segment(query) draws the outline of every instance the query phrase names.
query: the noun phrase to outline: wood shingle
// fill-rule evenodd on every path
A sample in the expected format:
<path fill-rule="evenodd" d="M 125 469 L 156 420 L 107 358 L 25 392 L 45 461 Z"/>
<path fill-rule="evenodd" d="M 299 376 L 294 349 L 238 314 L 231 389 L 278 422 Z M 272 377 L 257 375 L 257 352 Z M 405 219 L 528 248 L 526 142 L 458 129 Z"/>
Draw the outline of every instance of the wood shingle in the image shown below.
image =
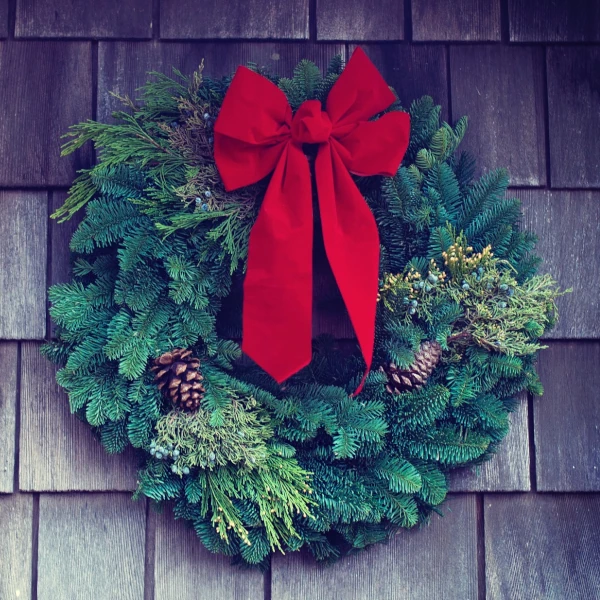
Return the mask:
<path fill-rule="evenodd" d="M 554 0 L 550 2 L 546 0 L 508 0 L 509 33 L 511 41 L 522 42 L 600 42 L 600 3 L 596 0 Z"/>
<path fill-rule="evenodd" d="M 0 265 L 0 339 L 42 339 L 45 335 L 46 324 L 45 318 L 47 243 L 47 225 L 48 205 L 46 192 L 30 192 L 0 191 Z"/>
<path fill-rule="evenodd" d="M 447 52 L 445 47 L 439 44 L 431 45 L 424 44 L 414 45 L 388 44 L 384 45 L 369 44 L 361 46 L 377 67 L 389 85 L 394 88 L 404 108 L 408 109 L 413 101 L 425 95 L 431 96 L 436 103 L 442 105 L 442 118 L 447 119 L 449 102 L 448 93 L 447 70 Z M 356 46 L 351 44 L 349 52 L 350 55 Z"/>
<path fill-rule="evenodd" d="M 165 39 L 219 39 L 230 38 L 255 39 L 259 38 L 274 39 L 307 39 L 309 34 L 309 0 L 298 0 L 290 3 L 285 0 L 230 0 L 225 10 L 222 2 L 218 0 L 163 0 L 160 4 L 160 36 Z"/>
<path fill-rule="evenodd" d="M 277 555 L 273 561 L 271 599 L 277 600 L 362 600 L 366 598 L 396 600 L 408 598 L 422 600 L 478 600 L 477 543 L 477 500 L 475 495 L 458 495 L 450 497 L 441 517 L 434 515 L 429 526 L 410 531 L 401 531 L 385 545 L 379 545 L 366 552 L 349 557 L 332 567 L 316 565 L 313 558 L 299 554 Z"/>
<path fill-rule="evenodd" d="M 32 566 L 33 496 L 29 494 L 0 495 L 0 547 L 1 551 L 0 570 L 0 598 L 7 599 L 20 598 L 27 600 L 32 597 Z"/>
<path fill-rule="evenodd" d="M 231 560 L 226 556 L 212 554 L 202 545 L 194 530 L 181 521 L 175 521 L 171 510 L 167 510 L 160 514 L 152 516 L 156 523 L 154 575 L 154 600 L 196 600 L 200 597 L 216 600 L 255 600 L 264 597 L 264 576 L 257 570 L 248 571 L 231 564 Z"/>
<path fill-rule="evenodd" d="M 12 493 L 14 488 L 14 476 L 16 441 L 17 405 L 18 344 L 14 342 L 8 342 L 0 341 L 0 372 L 2 376 L 0 383 L 0 447 L 2 451 L 0 455 L 0 493 Z"/>
<path fill-rule="evenodd" d="M 512 185 L 540 186 L 546 183 L 546 153 L 544 120 L 543 49 L 535 47 L 511 47 L 498 45 L 464 46 L 450 47 L 450 67 L 452 106 L 452 119 L 456 120 L 463 115 L 468 115 L 470 125 L 461 148 L 470 151 L 477 159 L 479 172 L 501 167 L 508 167 Z"/>
<path fill-rule="evenodd" d="M 316 0 L 316 34 L 318 40 L 382 41 L 404 40 L 404 3 L 396 0 L 381 0 L 375 3 L 364 0 Z"/>
<path fill-rule="evenodd" d="M 497 41 L 501 39 L 501 17 L 500 0 L 456 0 L 452 2 L 445 0 L 412 0 L 412 36 L 414 41 Z"/>
<path fill-rule="evenodd" d="M 141 600 L 144 596 L 145 531 L 146 506 L 144 501 L 133 502 L 128 494 L 41 494 L 39 508 L 38 599 L 43 600 L 99 598 L 97 599 Z"/>
<path fill-rule="evenodd" d="M 510 600 L 530 598 L 538 598 L 546 600 L 562 600 L 569 599 L 591 600 L 600 596 L 600 495 L 521 494 L 517 495 L 489 494 L 484 498 L 485 532 L 486 600 Z"/>
<path fill-rule="evenodd" d="M 573 292 L 558 298 L 559 320 L 556 327 L 548 335 L 552 338 L 600 338 L 600 299 L 597 292 L 600 286 L 600 264 L 594 259 L 600 251 L 600 193 L 580 191 L 512 190 L 523 201 L 524 225 L 538 236 L 536 253 L 543 258 L 539 272 L 549 272 L 564 289 L 572 288 Z"/>
<path fill-rule="evenodd" d="M 539 357 L 539 373 L 545 392 L 543 396 L 534 398 L 534 433 L 535 437 L 537 490 L 542 491 L 600 491 L 600 342 L 553 342 Z"/>
<path fill-rule="evenodd" d="M 149 38 L 152 34 L 152 0 L 96 0 L 92 2 L 88 0 L 72 0 L 67 3 L 61 0 L 30 0 L 26 2 L 16 2 L 15 37 L 34 38 Z"/>
<path fill-rule="evenodd" d="M 25 41 L 0 41 L 0 105 L 3 109 L 3 117 L 0 121 L 0 185 L 13 187 L 70 185 L 78 169 L 85 167 L 91 159 L 90 148 L 86 146 L 67 158 L 60 158 L 61 137 L 72 124 L 91 118 L 92 114 L 92 55 L 90 42 Z"/>
<path fill-rule="evenodd" d="M 600 115 L 600 48 L 589 46 L 583 47 L 551 47 L 547 49 L 548 97 L 551 178 L 551 187 L 600 187 Z M 596 23 L 600 22 L 600 13 Z"/>
<path fill-rule="evenodd" d="M 4 38 L 8 36 L 8 0 L 0 0 L 0 38 Z"/>

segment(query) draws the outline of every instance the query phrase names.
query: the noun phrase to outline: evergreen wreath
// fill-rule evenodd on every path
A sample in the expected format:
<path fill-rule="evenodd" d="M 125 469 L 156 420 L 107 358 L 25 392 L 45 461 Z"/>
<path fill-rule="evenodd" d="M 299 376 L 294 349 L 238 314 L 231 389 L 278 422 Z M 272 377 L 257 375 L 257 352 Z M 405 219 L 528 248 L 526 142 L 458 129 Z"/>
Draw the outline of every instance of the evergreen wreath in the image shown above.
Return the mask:
<path fill-rule="evenodd" d="M 507 171 L 495 169 L 474 182 L 474 159 L 455 152 L 468 126 L 464 116 L 453 126 L 440 121 L 440 108 L 427 96 L 412 103 L 410 144 L 396 176 L 354 178 L 378 223 L 381 246 L 380 279 L 373 364 L 360 394 L 353 395 L 365 368 L 361 356 L 326 337 L 315 340 L 312 363 L 282 385 L 241 357 L 239 283 L 245 271 L 249 236 L 268 181 L 226 193 L 213 159 L 213 124 L 232 79 L 204 78 L 202 65 L 189 79 L 176 70 L 172 78 L 155 72 L 136 103 L 123 96 L 125 110 L 115 113 L 115 125 L 89 121 L 74 126 L 62 154 L 69 154 L 91 140 L 99 151 L 99 163 L 79 174 L 63 207 L 53 215 L 65 221 L 85 206 L 86 214 L 71 240 L 73 281 L 50 288 L 51 316 L 57 326 L 57 338 L 44 346 L 45 355 L 62 366 L 56 380 L 68 393 L 71 410 L 92 427 L 109 454 L 134 446 L 142 458 L 136 494 L 159 504 L 172 501 L 176 517 L 189 521 L 208 550 L 232 556 L 234 561 L 268 568 L 272 552 L 307 549 L 319 560 L 329 561 L 389 538 L 394 532 L 425 522 L 446 498 L 448 471 L 489 460 L 504 437 L 520 391 L 543 392 L 534 365 L 542 334 L 555 324 L 558 287 L 549 275 L 536 275 L 535 237 L 520 227 L 520 201 L 507 197 Z M 292 78 L 277 78 L 259 70 L 285 93 L 294 112 L 306 100 L 324 101 L 344 67 L 340 57 L 334 58 L 325 76 L 309 60 L 298 63 Z M 401 110 L 399 100 L 389 110 Z"/>

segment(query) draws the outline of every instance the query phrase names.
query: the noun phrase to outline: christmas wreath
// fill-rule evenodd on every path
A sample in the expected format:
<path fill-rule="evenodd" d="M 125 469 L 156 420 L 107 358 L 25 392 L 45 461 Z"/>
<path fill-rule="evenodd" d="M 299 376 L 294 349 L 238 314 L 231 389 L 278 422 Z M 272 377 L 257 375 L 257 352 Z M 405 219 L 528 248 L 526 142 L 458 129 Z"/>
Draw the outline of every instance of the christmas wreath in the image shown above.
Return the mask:
<path fill-rule="evenodd" d="M 453 126 L 440 122 L 440 109 L 428 96 L 414 102 L 407 113 L 365 54 L 357 49 L 346 67 L 335 57 L 324 77 L 313 63 L 302 60 L 290 78 L 273 77 L 254 66 L 239 68 L 234 78 L 208 79 L 199 70 L 191 76 L 153 74 L 137 103 L 122 97 L 125 107 L 110 125 L 90 121 L 73 126 L 65 155 L 93 140 L 99 153 L 99 163 L 79 175 L 57 217 L 67 219 L 85 206 L 86 214 L 71 240 L 73 281 L 50 288 L 51 311 L 58 337 L 44 346 L 45 355 L 62 366 L 56 379 L 68 393 L 71 410 L 91 425 L 110 454 L 137 447 L 142 458 L 136 495 L 173 503 L 175 516 L 189 521 L 208 550 L 233 556 L 236 561 L 267 567 L 272 552 L 307 549 L 319 560 L 330 560 L 386 539 L 396 531 L 424 522 L 446 497 L 448 471 L 490 459 L 507 432 L 519 391 L 542 392 L 534 367 L 540 336 L 555 323 L 558 288 L 550 275 L 536 275 L 535 237 L 520 228 L 520 201 L 506 197 L 508 173 L 497 169 L 474 181 L 474 159 L 455 152 L 466 130 L 466 117 Z M 311 341 L 312 247 L 315 222 L 357 338 L 356 350 L 325 336 Z"/>

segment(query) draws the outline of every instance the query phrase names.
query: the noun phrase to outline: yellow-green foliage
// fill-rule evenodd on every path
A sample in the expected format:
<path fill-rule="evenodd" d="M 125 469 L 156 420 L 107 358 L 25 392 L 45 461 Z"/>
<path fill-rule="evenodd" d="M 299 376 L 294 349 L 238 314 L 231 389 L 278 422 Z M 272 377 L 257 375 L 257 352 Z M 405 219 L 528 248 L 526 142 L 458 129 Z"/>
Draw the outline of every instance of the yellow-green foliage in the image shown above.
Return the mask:
<path fill-rule="evenodd" d="M 454 234 L 454 242 L 443 254 L 443 266 L 431 259 L 425 272 L 421 273 L 413 265 L 402 274 L 386 274 L 380 289 L 380 299 L 388 311 L 404 314 L 407 323 L 417 319 L 430 323 L 434 320 L 436 311 L 443 304 L 456 306 L 456 319 L 451 330 L 461 333 L 442 341 L 474 341 L 480 346 L 512 356 L 523 356 L 533 354 L 543 347 L 537 340 L 548 328 L 554 325 L 557 315 L 555 299 L 562 294 L 555 280 L 549 275 L 534 276 L 520 284 L 517 280 L 515 271 L 508 262 L 495 258 L 490 245 L 479 252 L 474 252 L 462 232 L 458 235 Z"/>
<path fill-rule="evenodd" d="M 201 497 L 201 512 L 203 516 L 210 515 L 213 526 L 221 538 L 227 541 L 229 532 L 237 534 L 246 545 L 250 545 L 248 530 L 244 524 L 238 509 L 234 504 L 233 500 L 248 500 L 258 505 L 261 520 L 264 527 L 271 550 L 278 549 L 282 551 L 281 541 L 298 536 L 293 523 L 294 513 L 308 518 L 311 514 L 310 509 L 316 503 L 311 500 L 310 474 L 299 466 L 296 460 L 270 454 L 265 464 L 253 470 L 222 467 L 214 471 L 199 471 L 197 482 L 203 490 Z"/>
<path fill-rule="evenodd" d="M 295 514 L 309 517 L 311 504 L 310 473 L 302 469 L 295 458 L 282 456 L 281 450 L 272 444 L 273 430 L 268 413 L 251 397 L 233 397 L 222 410 L 222 423 L 217 426 L 211 424 L 211 412 L 200 408 L 194 414 L 175 410 L 161 417 L 156 424 L 156 436 L 151 445 L 153 456 L 170 464 L 171 471 L 181 476 L 190 474 L 191 469 L 200 468 L 192 485 L 200 504 L 200 515 L 210 518 L 216 533 L 227 542 L 230 534 L 236 534 L 245 545 L 251 545 L 248 526 L 235 501 L 250 501 L 257 506 L 270 548 L 282 550 L 281 540 L 298 536 L 292 522 Z"/>
<path fill-rule="evenodd" d="M 480 345 L 495 349 L 510 355 L 522 356 L 532 354 L 545 347 L 535 340 L 557 319 L 555 300 L 560 293 L 554 279 L 550 275 L 534 276 L 519 286 L 509 270 L 503 273 L 497 272 L 495 278 L 496 287 L 488 289 L 474 283 L 472 295 L 456 294 L 457 298 L 465 309 L 465 326 L 463 330 L 470 333 L 475 341 Z M 513 294 L 504 296 L 498 293 L 504 285 Z M 457 289 L 451 289 L 452 294 Z"/>
<path fill-rule="evenodd" d="M 221 410 L 224 422 L 220 427 L 211 425 L 211 413 L 201 408 L 192 413 L 175 410 L 161 417 L 156 424 L 155 446 L 168 449 L 171 456 L 176 451 L 173 461 L 174 471 L 181 473 L 185 467 L 191 468 L 196 467 L 210 469 L 228 464 L 240 465 L 251 469 L 266 462 L 268 455 L 266 443 L 273 435 L 273 431 L 268 414 L 258 407 L 254 399 L 233 399 Z"/>

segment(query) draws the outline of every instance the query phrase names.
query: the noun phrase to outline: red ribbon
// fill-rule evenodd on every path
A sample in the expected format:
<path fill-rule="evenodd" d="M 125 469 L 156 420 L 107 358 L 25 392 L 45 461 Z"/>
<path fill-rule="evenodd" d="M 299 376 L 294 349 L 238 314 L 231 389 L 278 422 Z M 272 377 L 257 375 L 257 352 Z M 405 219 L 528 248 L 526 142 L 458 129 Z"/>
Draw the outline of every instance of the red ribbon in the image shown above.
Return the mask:
<path fill-rule="evenodd" d="M 317 99 L 304 102 L 294 116 L 284 93 L 264 77 L 244 67 L 239 67 L 232 81 L 215 124 L 215 160 L 225 187 L 229 191 L 252 184 L 272 174 L 259 214 L 250 235 L 243 307 L 243 351 L 280 383 L 310 363 L 311 353 L 313 211 L 309 163 L 303 151 L 303 143 L 319 144 L 315 165 L 316 182 L 325 250 L 353 326 L 368 372 L 373 354 L 379 259 L 379 238 L 375 219 L 350 175 L 395 175 L 409 143 L 410 120 L 408 114 L 395 110 L 374 121 L 368 120 L 392 105 L 395 97 L 376 68 L 359 47 L 354 53 L 328 95 L 325 112 Z"/>

